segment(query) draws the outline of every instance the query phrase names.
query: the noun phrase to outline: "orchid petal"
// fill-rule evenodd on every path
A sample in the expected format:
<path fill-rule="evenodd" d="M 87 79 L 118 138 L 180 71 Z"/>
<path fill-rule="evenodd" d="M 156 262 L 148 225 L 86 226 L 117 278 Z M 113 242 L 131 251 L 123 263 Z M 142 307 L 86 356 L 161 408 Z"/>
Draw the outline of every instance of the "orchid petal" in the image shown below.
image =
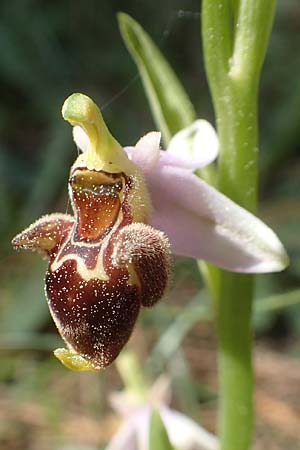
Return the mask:
<path fill-rule="evenodd" d="M 192 171 L 205 166 L 212 162 L 216 158 L 218 154 L 219 145 L 217 135 L 213 127 L 206 120 L 197 120 L 190 126 L 176 133 L 170 142 L 168 149 L 165 151 L 159 151 L 159 145 L 161 134 L 157 132 L 151 132 L 142 137 L 138 142 L 135 147 L 125 147 L 125 150 L 131 159 L 142 169 L 145 174 L 155 169 L 159 158 L 162 163 L 187 169 Z"/>
<path fill-rule="evenodd" d="M 143 157 L 143 151 L 140 151 L 142 147 L 133 146 L 129 146 L 124 148 L 130 160 L 132 160 L 142 170 L 144 174 L 150 174 L 152 170 L 156 170 L 156 165 L 168 165 L 186 169 L 190 170 L 194 170 L 194 166 L 191 164 L 190 160 L 186 160 L 179 157 L 171 154 L 166 151 L 159 150 L 159 146 L 153 146 L 154 141 L 150 135 L 156 132 L 150 132 L 143 137 L 143 148 L 148 154 Z"/>
<path fill-rule="evenodd" d="M 281 243 L 273 231 L 260 220 L 193 174 L 184 169 L 160 163 L 155 172 L 146 178 L 151 195 L 154 210 L 151 220 L 151 224 L 165 232 L 169 237 L 174 254 L 188 256 L 207 260 L 227 270 L 254 273 L 270 272 L 283 270 L 288 265 L 288 258 Z"/>
<path fill-rule="evenodd" d="M 194 170 L 206 166 L 216 159 L 219 151 L 219 143 L 217 135 L 212 125 L 205 120 L 197 120 L 190 126 L 176 133 L 171 140 L 168 147 L 167 152 L 168 153 L 178 158 L 182 161 L 182 167 L 188 168 Z"/>
<path fill-rule="evenodd" d="M 146 174 L 151 171 L 154 170 L 158 163 L 160 155 L 160 148 L 161 132 L 150 132 L 141 138 L 137 143 L 134 149 L 136 152 L 136 158 L 135 162 L 139 167 L 143 167 L 143 170 Z"/>
<path fill-rule="evenodd" d="M 169 408 L 164 405 L 159 405 L 159 412 L 166 428 L 171 444 L 176 448 L 183 450 L 216 450 L 218 447 L 218 441 L 213 435 L 209 433 L 195 422 L 183 414 Z M 110 442 L 106 450 L 148 450 L 148 440 L 150 424 L 150 418 L 152 409 L 149 403 L 138 410 L 124 421 L 120 428 Z"/>
<path fill-rule="evenodd" d="M 141 420 L 141 417 L 134 414 L 128 417 L 128 419 L 124 420 L 121 426 L 113 436 L 105 450 L 128 450 L 126 449 L 135 450 L 142 450 L 139 446 L 137 442 L 137 426 L 136 419 Z M 143 450 L 144 450 L 148 450 L 146 446 Z"/>
<path fill-rule="evenodd" d="M 179 412 L 162 405 L 159 409 L 160 414 L 166 428 L 171 443 L 177 448 L 184 450 L 191 450 L 195 449 L 200 450 L 217 450 L 218 446 L 218 441 L 215 436 L 214 436 L 208 432 L 191 419 L 183 414 Z"/>
<path fill-rule="evenodd" d="M 89 145 L 89 139 L 86 133 L 80 126 L 77 125 L 73 127 L 73 139 L 77 146 L 81 151 L 86 152 Z"/>

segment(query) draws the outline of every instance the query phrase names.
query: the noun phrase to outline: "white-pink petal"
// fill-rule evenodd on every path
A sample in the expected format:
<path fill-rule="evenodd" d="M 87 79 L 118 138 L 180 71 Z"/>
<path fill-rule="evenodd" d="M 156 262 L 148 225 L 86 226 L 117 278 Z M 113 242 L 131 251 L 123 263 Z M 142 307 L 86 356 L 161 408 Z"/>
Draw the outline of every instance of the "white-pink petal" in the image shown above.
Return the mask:
<path fill-rule="evenodd" d="M 139 167 L 143 168 L 144 173 L 146 174 L 154 170 L 158 163 L 160 156 L 160 148 L 161 132 L 149 132 L 139 140 L 134 148 L 135 154 L 135 162 Z"/>
<path fill-rule="evenodd" d="M 170 240 L 174 254 L 194 257 L 198 259 L 204 259 L 230 271 L 256 273 L 271 272 L 283 270 L 288 265 L 288 258 L 283 246 L 273 231 L 260 220 L 190 172 L 174 166 L 160 164 L 156 171 L 146 178 L 149 188 L 154 209 L 150 224 L 166 233 Z"/>
<path fill-rule="evenodd" d="M 147 448 L 139 448 L 137 442 L 137 421 L 135 415 L 133 415 L 124 420 L 120 427 L 117 431 L 113 436 L 105 450 L 128 450 L 126 449 L 135 450 L 147 450 Z"/>
<path fill-rule="evenodd" d="M 83 152 L 87 151 L 87 150 L 89 143 L 89 139 L 87 135 L 83 129 L 79 126 L 74 126 L 73 129 L 73 139 L 79 149 Z"/>
<path fill-rule="evenodd" d="M 218 450 L 218 441 L 215 436 L 209 433 L 190 418 L 176 411 L 171 409 L 164 405 L 160 405 L 158 409 L 165 426 L 171 443 L 176 449 L 185 450 Z M 150 420 L 152 409 L 150 404 L 142 407 L 124 421 L 120 428 L 110 442 L 106 450 L 148 450 L 148 442 L 149 436 Z"/>
<path fill-rule="evenodd" d="M 159 410 L 160 414 L 166 428 L 170 441 L 176 449 L 185 450 L 218 450 L 218 441 L 215 436 L 208 432 L 194 421 L 185 415 L 162 404 Z"/>
<path fill-rule="evenodd" d="M 219 143 L 217 133 L 211 124 L 205 120 L 197 120 L 188 127 L 176 133 L 172 138 L 167 149 L 167 153 L 171 154 L 182 161 L 182 166 L 194 170 L 206 166 L 215 160 L 218 155 L 219 149 Z"/>

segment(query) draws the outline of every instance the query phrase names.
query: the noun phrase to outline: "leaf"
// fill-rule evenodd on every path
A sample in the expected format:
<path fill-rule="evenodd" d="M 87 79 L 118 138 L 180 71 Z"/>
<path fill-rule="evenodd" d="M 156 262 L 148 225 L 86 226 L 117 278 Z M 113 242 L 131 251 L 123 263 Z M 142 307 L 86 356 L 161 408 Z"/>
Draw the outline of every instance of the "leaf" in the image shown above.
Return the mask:
<path fill-rule="evenodd" d="M 259 313 L 273 311 L 278 310 L 299 304 L 300 302 L 300 289 L 291 290 L 280 294 L 275 294 L 258 300 L 255 304 L 255 310 L 254 308 L 255 313 Z"/>
<path fill-rule="evenodd" d="M 160 51 L 149 36 L 137 22 L 128 15 L 124 13 L 119 13 L 118 16 L 120 31 L 127 48 L 137 65 L 152 111 L 157 127 L 162 131 L 164 143 L 167 145 L 172 136 L 177 132 L 194 122 L 196 118 L 196 114 L 193 106 L 188 96 L 173 70 Z"/>
<path fill-rule="evenodd" d="M 149 450 L 174 450 L 171 444 L 166 430 L 159 413 L 158 409 L 153 409 L 151 416 L 150 422 L 149 441 Z"/>

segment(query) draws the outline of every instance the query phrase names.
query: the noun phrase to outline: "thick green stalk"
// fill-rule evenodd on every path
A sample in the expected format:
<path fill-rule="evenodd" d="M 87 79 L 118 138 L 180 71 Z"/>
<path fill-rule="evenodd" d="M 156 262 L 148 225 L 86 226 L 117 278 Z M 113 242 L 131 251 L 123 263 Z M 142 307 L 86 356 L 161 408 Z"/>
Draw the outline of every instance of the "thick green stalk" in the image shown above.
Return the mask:
<path fill-rule="evenodd" d="M 257 121 L 257 96 L 259 76 L 272 24 L 275 0 L 217 0 L 202 0 L 202 27 L 205 64 L 215 110 L 220 143 L 219 174 L 219 189 L 243 207 L 255 212 L 257 197 L 257 150 L 258 144 Z M 253 403 L 252 399 L 253 387 L 251 317 L 253 290 L 253 277 L 219 271 L 218 290 L 214 290 L 216 323 L 219 345 L 220 408 L 219 419 L 221 450 L 246 450 L 250 448 L 253 425 Z"/>

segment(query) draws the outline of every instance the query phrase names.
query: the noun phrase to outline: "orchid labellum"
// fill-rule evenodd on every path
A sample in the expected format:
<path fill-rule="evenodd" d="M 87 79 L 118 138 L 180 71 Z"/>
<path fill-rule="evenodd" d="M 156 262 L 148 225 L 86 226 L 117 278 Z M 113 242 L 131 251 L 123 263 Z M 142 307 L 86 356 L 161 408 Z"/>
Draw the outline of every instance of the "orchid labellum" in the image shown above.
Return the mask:
<path fill-rule="evenodd" d="M 46 276 L 46 293 L 51 314 L 68 348 L 55 350 L 56 356 L 68 367 L 79 370 L 103 369 L 114 360 L 130 337 L 141 306 L 149 307 L 155 304 L 164 294 L 168 285 L 170 266 L 170 253 L 202 258 L 229 270 L 248 272 L 265 272 L 281 270 L 287 265 L 287 256 L 278 238 L 266 225 L 193 174 L 193 170 L 210 162 L 217 156 L 218 140 L 212 127 L 206 121 L 198 121 L 192 127 L 176 134 L 166 152 L 159 149 L 160 133 L 150 133 L 141 139 L 135 147 L 122 148 L 109 132 L 96 105 L 85 95 L 73 94 L 65 101 L 62 111 L 63 117 L 73 125 L 75 142 L 83 150 L 71 168 L 69 180 L 69 193 L 74 215 L 54 214 L 43 216 L 13 239 L 14 247 L 39 250 L 49 258 L 49 264 Z"/>

